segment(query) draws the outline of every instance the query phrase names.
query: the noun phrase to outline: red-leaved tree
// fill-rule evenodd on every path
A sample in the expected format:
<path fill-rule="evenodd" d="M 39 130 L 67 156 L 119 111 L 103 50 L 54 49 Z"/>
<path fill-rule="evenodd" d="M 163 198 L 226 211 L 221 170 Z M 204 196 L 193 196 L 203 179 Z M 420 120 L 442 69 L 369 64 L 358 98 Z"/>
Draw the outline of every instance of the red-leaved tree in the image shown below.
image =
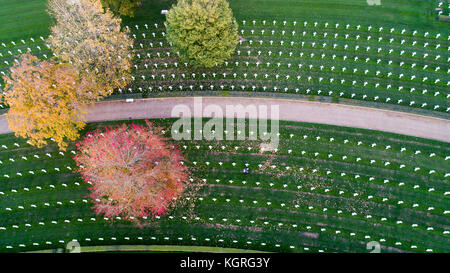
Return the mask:
<path fill-rule="evenodd" d="M 95 213 L 111 217 L 120 216 L 126 219 L 135 219 L 139 217 L 160 215 L 164 214 L 173 202 L 181 196 L 188 183 L 188 168 L 181 163 L 184 159 L 182 154 L 174 145 L 166 143 L 166 139 L 162 134 L 160 128 L 147 121 L 146 126 L 133 124 L 129 125 L 124 124 L 113 127 L 109 127 L 103 132 L 98 129 L 88 133 L 83 140 L 77 143 L 78 153 L 74 158 L 85 181 L 91 184 L 90 191 L 90 196 L 93 200 Z"/>

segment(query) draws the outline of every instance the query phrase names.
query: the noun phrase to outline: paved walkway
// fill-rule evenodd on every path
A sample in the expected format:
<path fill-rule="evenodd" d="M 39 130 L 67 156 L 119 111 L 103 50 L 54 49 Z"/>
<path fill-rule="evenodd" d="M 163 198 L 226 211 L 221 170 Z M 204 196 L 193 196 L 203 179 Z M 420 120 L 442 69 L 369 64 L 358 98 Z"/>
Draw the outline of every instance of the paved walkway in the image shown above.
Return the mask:
<path fill-rule="evenodd" d="M 450 121 L 432 117 L 373 108 L 327 103 L 284 99 L 262 98 L 222 97 L 201 97 L 203 109 L 208 106 L 217 105 L 223 110 L 225 117 L 231 113 L 226 113 L 226 105 L 256 106 L 267 105 L 269 118 L 271 105 L 279 105 L 279 120 L 286 120 L 327 124 L 377 130 L 450 142 Z M 195 112 L 194 107 L 194 97 L 171 97 L 169 98 L 162 98 L 140 99 L 133 102 L 119 101 L 105 101 L 97 103 L 93 106 L 88 107 L 87 122 L 149 118 L 169 118 L 175 105 L 185 105 L 194 116 L 200 116 L 202 112 Z M 4 115 L 0 115 L 0 133 L 6 133 L 10 132 Z M 210 115 L 203 115 L 209 118 Z"/>

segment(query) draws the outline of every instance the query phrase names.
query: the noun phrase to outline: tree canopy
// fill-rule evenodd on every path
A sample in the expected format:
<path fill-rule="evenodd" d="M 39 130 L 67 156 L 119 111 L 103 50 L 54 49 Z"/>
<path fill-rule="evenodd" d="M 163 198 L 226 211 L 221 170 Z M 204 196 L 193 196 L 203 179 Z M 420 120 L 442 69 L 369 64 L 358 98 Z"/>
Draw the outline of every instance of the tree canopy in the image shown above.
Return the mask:
<path fill-rule="evenodd" d="M 52 60 L 42 61 L 28 53 L 21 56 L 18 64 L 11 68 L 11 75 L 4 76 L 5 88 L 4 101 L 10 108 L 6 116 L 10 129 L 14 131 L 17 136 L 27 138 L 31 144 L 40 147 L 46 144 L 48 139 L 53 139 L 63 151 L 66 147 L 68 140 L 75 140 L 78 136 L 78 130 L 84 127 L 84 112 L 81 107 L 86 101 L 78 94 L 88 92 L 93 85 L 89 80 L 82 80 L 77 70 L 69 64 L 55 64 Z"/>
<path fill-rule="evenodd" d="M 180 151 L 172 145 L 167 143 L 161 132 L 161 128 L 155 127 L 148 121 L 146 126 L 132 124 L 130 125 L 124 124 L 109 128 L 104 132 L 96 130 L 89 133 L 77 144 L 78 150 L 75 160 L 85 181 L 91 184 L 90 195 L 93 200 L 95 213 L 103 214 L 107 217 L 116 216 L 121 216 L 126 219 L 135 220 L 139 217 L 160 215 L 166 212 L 174 200 L 182 194 L 189 182 L 188 178 L 187 169 L 182 163 L 184 159 Z"/>
<path fill-rule="evenodd" d="M 238 42 L 238 25 L 226 0 L 217 0 L 213 1 L 207 0 L 179 0 L 169 11 L 166 16 L 166 20 L 165 24 L 167 32 L 167 40 L 172 43 L 174 50 L 179 53 L 180 59 L 196 66 L 210 67 L 221 64 L 231 56 L 235 49 Z"/>
<path fill-rule="evenodd" d="M 129 36 L 126 30 L 121 31 L 121 19 L 114 17 L 112 13 L 108 10 L 104 11 L 102 6 L 99 0 L 49 0 L 48 5 L 50 15 L 56 20 L 56 24 L 51 27 L 51 34 L 47 40 L 52 50 L 59 59 L 73 64 L 80 72 L 84 78 L 91 78 L 96 83 L 96 87 L 93 92 L 85 95 L 97 99 L 110 94 L 115 89 L 124 87 L 131 81 L 131 76 L 130 72 L 131 68 L 133 55 L 131 49 L 133 45 L 133 41 Z"/>

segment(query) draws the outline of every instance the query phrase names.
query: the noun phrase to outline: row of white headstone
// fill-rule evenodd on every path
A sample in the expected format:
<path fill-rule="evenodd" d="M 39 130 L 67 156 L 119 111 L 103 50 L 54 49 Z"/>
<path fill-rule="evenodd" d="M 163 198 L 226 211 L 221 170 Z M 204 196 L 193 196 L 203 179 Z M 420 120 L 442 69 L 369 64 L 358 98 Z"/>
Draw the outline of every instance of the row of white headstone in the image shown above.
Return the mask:
<path fill-rule="evenodd" d="M 385 74 L 378 70 L 375 73 L 377 78 L 383 76 L 394 80 L 396 79 L 409 82 L 409 81 L 419 83 L 423 86 L 424 84 L 433 87 L 441 81 L 441 79 L 435 76 L 440 69 L 440 67 L 436 67 L 434 72 L 429 72 L 428 76 L 424 75 L 421 79 L 410 71 L 409 80 L 404 73 L 395 74 L 390 71 Z M 271 65 L 279 68 L 283 65 L 292 70 L 294 68 L 299 70 L 303 70 L 303 68 L 309 68 L 309 70 L 313 70 L 313 68 L 320 68 L 320 71 L 330 71 L 339 70 L 334 65 L 330 66 L 322 65 L 297 63 L 297 68 L 290 63 L 278 62 L 274 63 L 266 62 L 265 64 L 258 61 L 254 63 L 247 61 L 240 62 L 236 60 L 234 63 L 235 67 L 239 67 L 239 65 L 247 67 L 250 65 L 270 67 Z M 224 79 L 228 75 L 232 75 L 236 78 L 237 73 L 217 72 L 212 72 L 207 74 L 203 72 L 202 74 L 190 73 L 190 75 L 183 72 L 175 73 L 171 73 L 167 78 L 170 76 L 174 79 L 180 77 L 184 79 L 188 76 L 192 76 L 194 80 L 198 74 L 204 77 L 207 75 L 212 75 L 214 79 L 219 75 L 224 75 Z M 160 63 L 154 62 L 150 64 L 149 63 L 139 64 L 147 70 L 152 68 L 156 69 L 160 68 L 165 69 L 169 68 L 169 64 L 173 66 L 178 69 L 178 62 L 166 62 Z M 359 72 L 358 67 L 350 67 L 342 66 L 339 73 L 352 74 L 345 71 L 348 71 L 358 75 L 363 75 Z M 348 58 L 345 54 L 341 60 L 348 62 L 351 60 L 358 64 L 360 60 L 366 63 L 371 61 L 369 57 L 364 60 L 360 59 L 356 56 L 353 58 Z M 399 67 L 405 69 L 412 69 L 418 67 L 415 63 L 411 64 L 411 68 L 405 67 L 405 62 L 401 61 L 398 64 Z M 165 80 L 166 76 L 163 72 L 158 74 L 151 74 L 151 78 L 154 80 L 159 77 Z M 366 68 L 364 71 L 364 76 L 365 76 L 372 71 Z M 391 66 L 395 63 L 391 60 L 387 61 L 387 66 Z M 228 64 L 234 64 L 227 61 L 223 64 L 228 68 Z M 314 52 L 308 56 L 312 59 L 315 57 Z M 135 64 L 133 69 L 138 70 L 140 66 Z M 145 75 L 139 75 L 143 80 L 147 80 Z M 244 78 L 247 78 L 248 73 L 243 71 Z M 383 60 L 377 59 L 377 64 L 381 64 Z M 422 69 L 423 70 L 427 69 L 429 65 L 424 65 Z M 331 56 L 332 60 L 336 60 L 336 55 Z M 259 73 L 253 73 L 256 79 Z M 434 75 L 434 81 L 428 77 Z M 302 51 L 299 56 L 304 57 L 304 55 Z M 447 81 L 447 86 L 450 86 L 450 81 Z M 322 54 L 321 57 L 325 58 L 326 54 Z M 266 80 L 269 76 L 265 76 Z"/>
<path fill-rule="evenodd" d="M 72 239 L 70 240 L 58 240 L 57 244 L 65 244 L 64 248 L 65 247 L 70 251 L 75 251 L 67 247 L 73 242 L 79 243 L 78 239 Z M 220 237 L 215 236 L 213 239 L 207 238 L 202 238 L 207 242 L 216 241 L 219 243 L 223 243 L 226 241 Z M 282 246 L 277 243 L 277 244 L 261 242 L 260 245 L 263 247 L 274 245 L 272 246 L 279 248 Z M 201 239 L 192 235 L 190 237 L 188 234 L 186 240 L 197 241 L 201 240 Z M 161 239 L 169 241 L 171 237 L 160 235 Z M 240 242 L 237 240 L 228 238 L 226 239 L 235 244 Z M 299 248 L 304 248 L 302 249 L 309 252 L 310 248 L 303 246 L 299 246 Z M 97 240 L 100 241 L 104 241 L 109 238 L 98 237 Z M 255 243 L 249 240 L 245 242 L 249 246 Z M 26 244 L 20 244 L 16 247 L 22 248 L 26 247 Z M 152 236 L 148 238 L 153 241 L 159 238 Z M 14 247 L 10 245 L 6 245 L 6 249 L 13 249 Z M 135 238 L 140 241 L 144 240 L 144 238 L 140 236 Z M 88 238 L 83 239 L 88 242 L 90 242 L 94 239 Z M 110 240 L 115 241 L 117 240 L 117 237 L 110 237 Z M 48 245 L 54 244 L 50 241 L 46 241 L 45 244 Z M 184 238 L 182 237 L 178 237 L 174 239 L 180 241 Z M 39 243 L 33 242 L 35 243 L 30 243 L 34 246 L 39 246 Z M 321 249 L 316 250 L 321 253 L 325 252 L 325 250 Z M 130 240 L 130 237 L 126 236 L 125 235 L 124 240 Z M 297 247 L 290 245 L 289 248 L 294 249 Z M 431 248 L 428 252 L 432 252 Z"/>
<path fill-rule="evenodd" d="M 409 36 L 415 36 L 419 34 L 419 31 L 415 30 L 407 30 L 404 28 L 400 31 L 396 31 L 395 27 L 382 27 L 384 26 L 376 27 L 371 25 L 364 27 L 360 25 L 356 25 L 351 28 L 351 24 L 344 24 L 336 23 L 334 24 L 326 22 L 322 23 L 317 22 L 310 23 L 307 21 L 303 21 L 298 24 L 300 26 L 306 27 L 310 26 L 316 28 L 330 29 L 334 29 L 357 30 L 363 32 L 388 33 L 393 34 Z M 433 38 L 427 30 L 423 34 L 423 38 L 434 39 L 438 39 L 442 36 L 438 32 Z M 136 25 L 133 27 L 126 25 L 125 28 L 130 31 L 132 31 L 132 29 L 139 30 L 139 25 Z M 159 29 L 163 31 L 164 25 L 155 23 L 153 25 L 157 30 L 160 25 Z M 282 26 L 286 27 L 290 23 L 286 20 L 282 20 Z M 261 20 L 262 26 L 270 25 L 266 20 Z M 247 21 L 242 19 L 242 26 L 247 26 Z M 277 20 L 273 20 L 271 26 L 277 26 Z M 291 21 L 293 27 L 297 26 L 297 21 Z M 252 19 L 252 25 L 256 26 L 257 21 Z M 144 24 L 145 29 L 148 30 L 150 25 Z"/>
<path fill-rule="evenodd" d="M 316 137 L 316 141 L 319 141 L 320 137 Z M 377 145 L 374 143 L 370 146 L 374 147 Z M 421 168 L 416 167 L 414 171 L 416 171 Z M 434 191 L 434 189 L 430 187 L 429 191 Z M 420 154 L 420 151 L 416 151 L 415 154 Z M 318 154 L 317 152 L 313 154 L 317 157 L 319 153 Z M 302 150 L 302 155 L 303 155 L 307 152 L 303 151 Z M 405 166 L 403 163 L 401 167 L 400 165 L 400 169 Z M 413 187 L 415 188 L 413 189 L 419 188 L 417 185 Z M 331 173 L 330 171 L 327 171 L 327 175 Z M 345 176 L 346 174 L 344 173 L 343 175 L 341 172 L 341 176 Z M 52 188 L 54 188 L 53 184 L 49 186 Z M 402 148 L 402 152 L 407 149 Z M 200 147 L 200 145 L 198 145 L 197 148 L 198 150 Z M 222 165 L 221 163 L 223 162 L 219 162 L 220 167 Z M 375 160 L 371 160 L 371 165 L 373 162 Z M 232 163 L 234 167 L 236 164 L 236 163 Z M 303 137 L 304 140 L 306 135 L 305 134 Z M 355 178 L 359 178 L 359 176 L 355 176 Z M 17 192 L 17 190 L 13 190 L 13 192 Z M 222 146 L 222 150 L 223 149 L 226 147 Z M 449 193 L 447 192 L 444 194 L 446 195 Z M 195 166 L 196 164 L 196 162 L 192 162 L 194 163 Z M 0 193 L 1 194 L 3 195 L 5 193 Z M 248 167 L 248 164 L 245 165 Z M 77 181 L 78 185 L 80 184 Z M 185 148 L 186 150 L 186 146 L 184 146 Z M 260 163 L 260 167 L 262 166 Z M 275 165 L 272 166 L 275 167 Z M 331 142 L 331 137 L 330 140 Z"/>
<path fill-rule="evenodd" d="M 278 227 L 287 226 L 291 225 L 293 228 L 297 228 L 299 226 L 296 224 L 273 221 L 273 224 L 268 221 L 264 221 L 262 226 L 273 225 Z M 235 222 L 240 223 L 243 222 L 239 219 L 231 219 L 223 218 L 218 221 L 225 222 Z M 330 232 L 327 228 L 318 226 L 313 229 L 322 232 Z M 75 219 L 79 222 L 88 221 L 96 221 L 96 218 L 91 217 L 90 219 L 85 219 L 79 218 Z M 202 219 L 199 217 L 195 217 L 195 220 L 214 221 L 213 217 Z M 261 222 L 261 220 L 250 220 L 249 223 L 253 225 L 257 222 Z M 365 239 L 371 239 L 372 237 L 369 234 L 363 235 Z M 334 234 L 343 234 L 341 230 L 334 230 Z M 310 231 L 313 228 L 309 225 L 305 226 L 306 230 Z M 72 219 L 65 219 L 63 223 L 70 223 Z M 12 225 L 12 229 L 16 229 L 20 228 L 18 225 Z M 370 219 L 373 217 L 371 215 L 367 215 L 363 218 Z M 427 227 L 427 231 L 431 231 L 435 229 L 432 227 Z M 352 236 L 356 236 L 356 232 L 350 232 L 349 235 Z M 357 216 L 358 214 L 354 211 L 350 216 Z M 403 221 L 399 220 L 395 222 L 398 224 L 403 224 Z M 382 217 L 380 221 L 387 221 L 387 218 Z M 45 222 L 42 221 L 37 224 L 41 225 L 45 225 Z M 31 227 L 31 224 L 27 223 L 26 222 L 25 227 Z M 380 238 L 379 241 L 384 242 L 387 240 L 383 238 Z M 323 213 L 329 210 L 326 208 L 322 208 Z M 50 224 L 57 224 L 57 221 L 53 220 Z M 411 227 L 418 227 L 418 224 L 412 224 Z M 395 245 L 402 245 L 402 242 L 396 242 Z M 268 206 L 272 205 L 271 201 L 266 203 Z M 309 205 L 308 209 L 312 210 L 314 207 Z M 104 217 L 104 220 L 108 221 L 111 218 Z M 0 227 L 0 230 L 6 230 L 6 227 Z M 117 237 L 111 237 L 111 240 L 117 240 Z M 338 214 L 342 213 L 342 209 L 337 211 Z M 174 216 L 169 216 L 168 219 L 174 219 Z M 121 220 L 121 217 L 115 217 L 116 220 Z M 183 240 L 183 237 L 178 237 L 177 240 Z M 86 238 L 85 241 L 91 241 L 91 238 Z M 216 202 L 218 198 L 212 198 L 213 201 Z M 164 240 L 169 240 L 169 237 L 164 237 Z M 418 248 L 414 245 L 411 245 L 411 248 Z M 129 237 L 124 237 L 125 240 L 129 240 Z M 100 237 L 99 240 L 102 241 L 105 239 Z M 157 240 L 154 236 L 150 239 Z M 240 203 L 245 202 L 241 198 Z M 258 203 L 256 200 L 252 203 L 256 204 Z M 249 240 L 246 244 L 252 244 Z M 284 202 L 279 205 L 283 207 Z M 33 245 L 40 245 L 37 243 L 33 243 Z M 197 240 L 195 237 L 190 240 Z M 226 199 L 227 203 L 231 199 Z M 142 240 L 142 236 L 137 239 Z M 205 241 L 210 241 L 207 237 Z M 299 204 L 294 206 L 298 208 Z M 47 242 L 46 244 L 51 244 L 51 242 Z M 238 243 L 235 239 L 233 242 Z M 186 219 L 185 215 L 182 219 Z M 223 239 L 218 241 L 223 242 Z M 267 245 L 265 243 L 261 245 Z M 292 245 L 290 248 L 294 248 Z M 58 241 L 61 243 L 63 241 Z M 158 219 L 161 217 L 157 217 Z"/>
<path fill-rule="evenodd" d="M 149 92 L 164 91 L 194 91 L 194 86 L 196 90 L 200 89 L 200 91 L 208 91 L 207 87 L 211 91 L 225 91 L 223 90 L 239 91 L 239 87 L 241 91 L 245 91 L 251 88 L 253 92 L 254 90 L 262 88 L 263 91 L 268 92 L 272 90 L 275 92 L 288 92 L 293 89 L 297 94 L 302 91 L 298 88 L 286 87 L 282 87 L 274 86 L 272 87 L 264 85 L 254 85 L 250 86 L 242 85 L 238 86 L 232 85 L 226 86 L 222 84 L 220 85 L 220 89 L 215 89 L 214 85 L 205 86 L 201 84 L 197 86 L 192 85 L 186 86 L 181 85 L 177 86 L 167 85 L 169 86 L 149 86 L 146 88 Z M 409 103 L 409 106 L 420 106 L 420 108 L 426 108 L 429 104 L 425 102 L 409 101 L 409 102 L 403 99 L 399 99 L 395 102 L 390 96 L 384 99 L 386 103 L 397 103 L 395 104 Z M 331 96 L 335 92 L 332 90 L 328 91 L 324 91 L 320 89 L 316 91 L 309 88 L 305 90 L 306 94 L 314 94 L 327 96 Z M 118 89 L 119 93 L 125 93 L 123 92 L 132 93 L 136 92 L 140 93 L 144 92 L 144 87 L 138 87 L 134 89 L 130 87 L 124 90 L 122 89 Z M 360 94 L 362 100 L 371 100 L 371 98 L 366 94 Z M 359 97 L 355 93 L 351 93 L 350 96 L 352 99 L 356 99 Z M 379 95 L 373 97 L 373 101 L 381 101 Z M 439 105 L 435 105 L 431 108 L 435 110 L 442 108 Z M 338 93 L 341 98 L 347 93 L 343 91 Z M 445 111 L 448 112 L 450 111 L 450 107 L 447 107 Z M 388 85 L 389 89 L 391 87 Z"/>

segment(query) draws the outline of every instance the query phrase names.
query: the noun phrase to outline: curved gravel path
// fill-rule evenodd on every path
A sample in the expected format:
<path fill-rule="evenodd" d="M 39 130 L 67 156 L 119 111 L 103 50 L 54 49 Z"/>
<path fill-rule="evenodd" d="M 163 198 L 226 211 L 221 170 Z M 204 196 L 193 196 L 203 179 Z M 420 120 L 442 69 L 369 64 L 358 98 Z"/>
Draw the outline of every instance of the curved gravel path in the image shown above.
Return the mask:
<path fill-rule="evenodd" d="M 189 109 L 194 116 L 200 116 L 202 112 L 194 111 L 194 99 L 201 100 L 203 109 L 208 106 L 216 105 L 222 109 L 226 117 L 231 113 L 226 113 L 226 105 L 236 106 L 240 104 L 245 107 L 252 105 L 258 107 L 267 105 L 269 118 L 271 106 L 279 105 L 279 119 L 283 120 L 307 122 L 370 129 L 450 142 L 450 121 L 443 119 L 420 115 L 372 108 L 339 104 L 284 99 L 264 98 L 218 97 L 170 97 L 168 98 L 160 98 L 140 99 L 129 102 L 124 100 L 106 101 L 99 102 L 92 106 L 88 107 L 87 122 L 149 118 L 167 118 L 172 117 L 171 112 L 176 105 L 185 105 L 185 109 Z M 8 127 L 5 115 L 0 115 L 0 133 L 12 132 Z M 211 115 L 203 115 L 207 118 Z"/>

